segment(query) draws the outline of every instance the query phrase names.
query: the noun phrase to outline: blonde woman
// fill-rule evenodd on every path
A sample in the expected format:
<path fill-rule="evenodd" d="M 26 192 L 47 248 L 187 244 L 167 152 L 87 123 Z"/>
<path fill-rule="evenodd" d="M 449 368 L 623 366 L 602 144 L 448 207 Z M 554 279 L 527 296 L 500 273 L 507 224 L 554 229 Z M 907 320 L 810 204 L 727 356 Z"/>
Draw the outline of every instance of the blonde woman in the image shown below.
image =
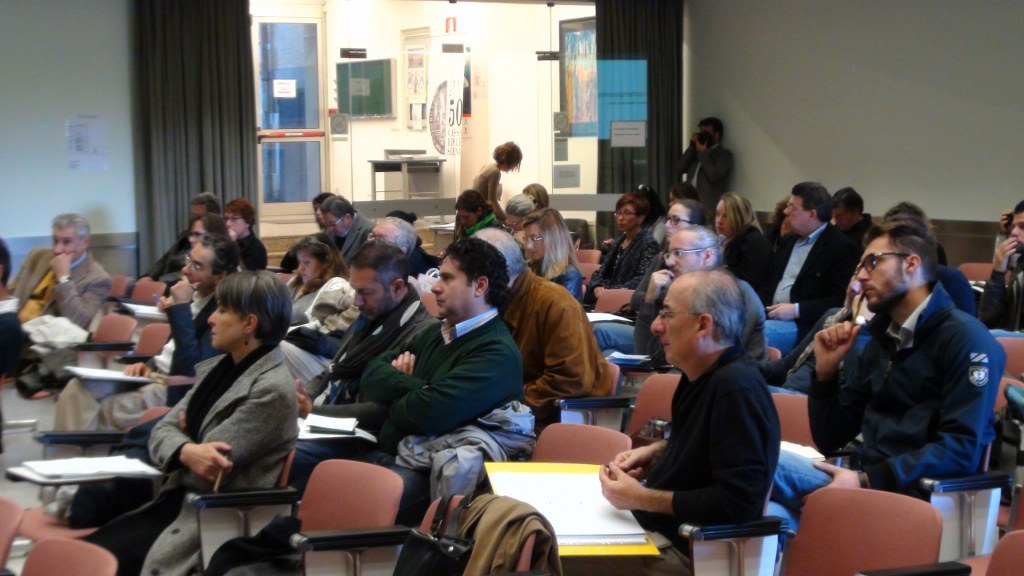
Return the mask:
<path fill-rule="evenodd" d="M 523 218 L 523 226 L 525 238 L 525 252 L 533 272 L 566 288 L 574 298 L 581 302 L 583 297 L 582 274 L 579 269 L 571 236 L 561 215 L 556 209 L 544 208 Z"/>
<path fill-rule="evenodd" d="M 715 230 L 724 239 L 723 265 L 738 278 L 750 284 L 755 290 L 759 290 L 767 278 L 771 257 L 771 246 L 761 229 L 749 200 L 734 192 L 728 192 L 723 195 L 717 205 L 715 221 Z"/>

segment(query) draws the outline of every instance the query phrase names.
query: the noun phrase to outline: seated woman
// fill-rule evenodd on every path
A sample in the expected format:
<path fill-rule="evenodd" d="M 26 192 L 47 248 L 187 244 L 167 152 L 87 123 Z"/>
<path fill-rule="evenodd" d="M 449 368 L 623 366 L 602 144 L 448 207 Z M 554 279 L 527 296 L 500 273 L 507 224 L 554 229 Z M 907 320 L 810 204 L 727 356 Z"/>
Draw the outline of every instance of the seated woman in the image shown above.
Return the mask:
<path fill-rule="evenodd" d="M 571 236 L 561 215 L 556 209 L 546 208 L 526 216 L 523 221 L 526 257 L 535 273 L 566 288 L 576 300 L 582 302 L 583 296 L 583 279 L 576 257 Z"/>
<path fill-rule="evenodd" d="M 197 509 L 184 502 L 185 491 L 199 493 L 245 490 L 274 487 L 285 459 L 295 445 L 297 404 L 294 382 L 284 366 L 278 345 L 288 328 L 291 304 L 285 285 L 269 271 L 245 272 L 229 275 L 216 288 L 218 307 L 211 318 L 213 346 L 227 353 L 196 365 L 197 385 L 155 426 L 148 446 L 155 465 L 170 475 L 154 502 L 123 515 L 93 533 L 86 539 L 111 551 L 118 558 L 120 575 L 148 574 L 181 575 L 201 572 Z"/>
<path fill-rule="evenodd" d="M 241 255 L 242 269 L 249 270 L 262 270 L 266 269 L 268 261 L 267 251 L 264 245 L 252 231 L 252 227 L 255 222 L 255 211 L 251 203 L 243 198 L 237 198 L 227 204 L 224 208 L 224 218 L 231 236 L 237 242 Z"/>
<path fill-rule="evenodd" d="M 760 289 L 768 274 L 772 250 L 768 240 L 764 236 L 749 200 L 733 192 L 726 192 L 721 198 L 716 208 L 715 229 L 724 239 L 724 266 L 738 278 L 747 282 L 755 291 Z"/>
<path fill-rule="evenodd" d="M 584 300 L 585 304 L 593 305 L 605 290 L 620 288 L 636 289 L 646 272 L 657 257 L 659 247 L 646 223 L 646 217 L 650 208 L 648 201 L 643 195 L 633 192 L 625 194 L 617 201 L 615 214 L 617 226 L 622 233 L 613 243 L 601 267 L 593 274 Z"/>
<path fill-rule="evenodd" d="M 665 219 L 667 214 L 667 210 L 659 195 L 654 189 L 647 185 L 642 184 L 637 187 L 636 192 L 641 195 L 648 201 L 649 209 L 645 219 L 645 225 L 651 230 L 651 234 L 659 245 L 664 244 L 667 239 L 665 229 Z"/>
<path fill-rule="evenodd" d="M 299 241 L 294 248 L 297 259 L 297 272 L 287 284 L 292 298 L 292 307 L 291 324 L 296 325 L 308 323 L 311 318 L 308 314 L 320 290 L 333 278 L 345 275 L 344 264 L 336 250 L 326 242 L 330 241 L 323 233 L 308 236 Z"/>
<path fill-rule="evenodd" d="M 493 206 L 481 193 L 469 188 L 459 195 L 456 202 L 456 216 L 455 239 L 459 239 L 471 236 L 479 230 L 490 227 L 500 227 L 501 223 L 497 219 Z"/>
<path fill-rule="evenodd" d="M 534 198 L 524 194 L 520 194 L 511 198 L 505 207 L 505 228 L 517 241 L 521 246 L 525 244 L 525 240 L 523 231 L 525 218 L 539 209 L 535 202 Z"/>

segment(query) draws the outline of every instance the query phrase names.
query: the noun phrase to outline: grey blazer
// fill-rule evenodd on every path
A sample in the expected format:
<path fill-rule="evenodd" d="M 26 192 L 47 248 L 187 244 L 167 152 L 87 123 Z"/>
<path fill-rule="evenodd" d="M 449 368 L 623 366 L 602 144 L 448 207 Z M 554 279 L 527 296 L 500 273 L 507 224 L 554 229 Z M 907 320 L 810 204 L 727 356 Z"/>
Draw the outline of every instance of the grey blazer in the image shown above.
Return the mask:
<path fill-rule="evenodd" d="M 284 459 L 294 447 L 298 432 L 296 422 L 297 415 L 296 394 L 292 377 L 284 365 L 281 348 L 275 348 L 249 368 L 213 406 L 204 420 L 201 431 L 201 442 L 224 441 L 232 447 L 229 457 L 233 463 L 232 471 L 222 479 L 220 488 L 224 491 L 274 487 L 279 477 Z M 178 517 L 158 538 L 146 557 L 143 574 L 158 573 L 162 576 L 188 575 L 200 566 L 200 542 L 197 510 L 190 504 L 184 503 Z M 210 493 L 213 484 L 198 477 L 176 459 L 182 446 L 191 441 L 178 425 L 178 414 L 185 411 L 194 391 L 194 387 L 161 421 L 153 430 L 149 445 L 150 454 L 156 466 L 170 474 L 163 491 L 185 486 L 190 492 Z M 223 355 L 200 362 L 196 367 L 197 382 L 201 382 Z"/>
<path fill-rule="evenodd" d="M 69 282 L 55 286 L 52 297 L 44 310 L 44 314 L 64 317 L 83 328 L 88 329 L 90 324 L 109 294 L 111 286 L 111 279 L 101 265 L 92 259 L 91 254 L 88 254 L 83 262 L 71 270 Z M 19 298 L 19 305 L 23 306 L 33 291 L 50 269 L 50 262 L 54 256 L 52 250 L 47 248 L 36 248 L 31 251 L 21 266 L 16 276 L 10 285 L 14 297 Z"/>

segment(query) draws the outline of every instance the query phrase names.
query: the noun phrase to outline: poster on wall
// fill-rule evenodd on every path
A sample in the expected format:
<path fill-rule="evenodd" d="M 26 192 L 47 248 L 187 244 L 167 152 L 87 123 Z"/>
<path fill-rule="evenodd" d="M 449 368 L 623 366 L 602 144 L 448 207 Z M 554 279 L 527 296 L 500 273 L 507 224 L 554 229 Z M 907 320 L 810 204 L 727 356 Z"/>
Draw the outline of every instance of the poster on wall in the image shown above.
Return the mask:
<path fill-rule="evenodd" d="M 65 122 L 67 150 L 67 161 L 69 169 L 76 171 L 106 171 L 108 167 L 106 126 L 98 116 L 93 114 L 80 114 L 66 117 Z"/>
<path fill-rule="evenodd" d="M 596 41 L 596 19 L 592 17 L 559 21 L 560 61 L 560 108 L 567 116 L 572 136 L 593 136 L 597 134 L 598 109 Z"/>
<path fill-rule="evenodd" d="M 422 45 L 414 45 L 408 47 L 406 51 L 406 98 L 408 103 L 407 120 L 407 128 L 414 130 L 421 130 L 425 128 L 426 117 L 427 87 L 426 47 Z"/>

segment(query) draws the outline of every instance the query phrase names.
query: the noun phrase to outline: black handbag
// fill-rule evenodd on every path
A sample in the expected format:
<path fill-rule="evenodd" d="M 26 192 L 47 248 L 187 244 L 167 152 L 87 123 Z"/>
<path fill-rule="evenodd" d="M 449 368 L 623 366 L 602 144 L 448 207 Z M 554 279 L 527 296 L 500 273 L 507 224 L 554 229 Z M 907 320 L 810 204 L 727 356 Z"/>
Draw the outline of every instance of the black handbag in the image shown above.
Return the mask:
<path fill-rule="evenodd" d="M 440 498 L 437 509 L 432 520 L 429 533 L 424 533 L 417 529 L 411 531 L 404 544 L 393 573 L 394 576 L 462 576 L 472 552 L 473 541 L 458 537 L 461 517 L 472 498 L 466 497 L 460 506 L 453 511 L 442 533 L 441 525 L 450 502 L 451 495 Z"/>

